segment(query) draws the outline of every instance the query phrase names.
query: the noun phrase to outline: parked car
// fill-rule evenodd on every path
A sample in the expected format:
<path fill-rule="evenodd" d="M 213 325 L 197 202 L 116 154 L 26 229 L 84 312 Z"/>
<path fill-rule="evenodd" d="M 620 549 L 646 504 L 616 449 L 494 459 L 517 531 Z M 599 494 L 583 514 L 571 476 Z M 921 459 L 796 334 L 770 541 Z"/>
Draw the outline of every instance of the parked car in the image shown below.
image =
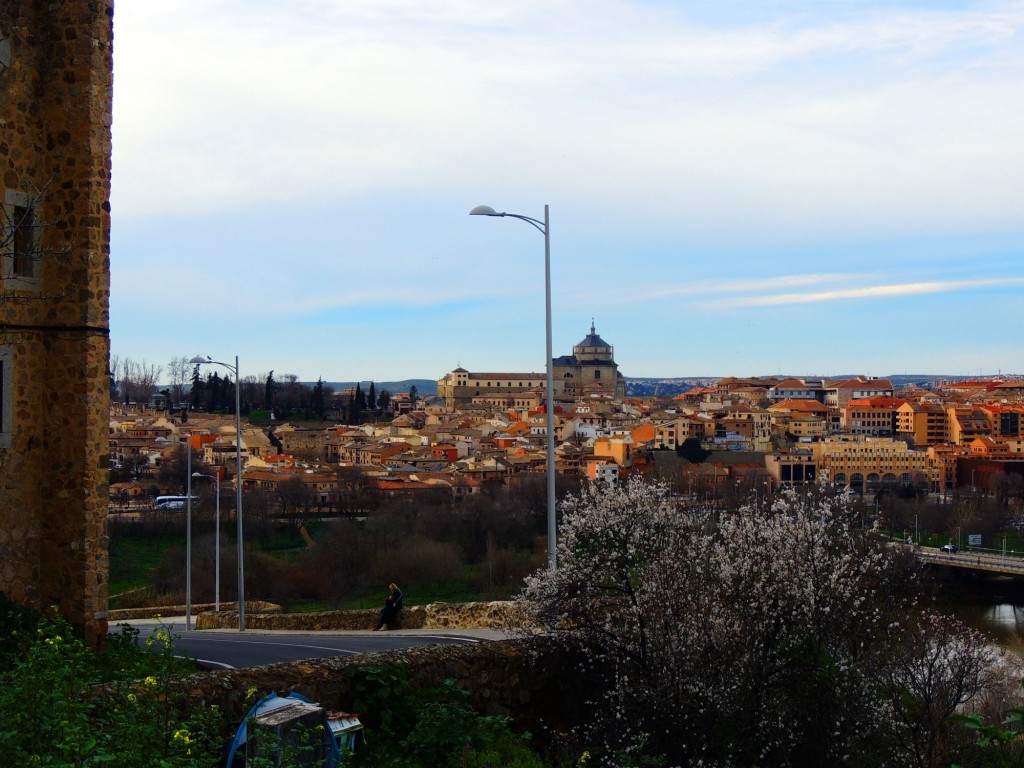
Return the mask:
<path fill-rule="evenodd" d="M 954 553 L 958 552 L 958 547 L 952 543 L 948 543 L 940 547 L 940 550 L 946 553 Z"/>

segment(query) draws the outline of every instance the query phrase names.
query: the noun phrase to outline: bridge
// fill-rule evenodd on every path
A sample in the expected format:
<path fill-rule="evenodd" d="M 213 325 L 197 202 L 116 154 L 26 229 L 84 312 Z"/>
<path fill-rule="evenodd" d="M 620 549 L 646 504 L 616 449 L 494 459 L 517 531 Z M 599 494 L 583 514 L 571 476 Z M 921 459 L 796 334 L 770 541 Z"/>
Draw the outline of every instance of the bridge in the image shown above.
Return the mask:
<path fill-rule="evenodd" d="M 1024 576 L 1024 557 L 1003 555 L 985 551 L 977 550 L 952 553 L 930 548 L 918 546 L 913 548 L 918 557 L 924 562 L 929 564 L 994 573 L 1012 576 Z"/>

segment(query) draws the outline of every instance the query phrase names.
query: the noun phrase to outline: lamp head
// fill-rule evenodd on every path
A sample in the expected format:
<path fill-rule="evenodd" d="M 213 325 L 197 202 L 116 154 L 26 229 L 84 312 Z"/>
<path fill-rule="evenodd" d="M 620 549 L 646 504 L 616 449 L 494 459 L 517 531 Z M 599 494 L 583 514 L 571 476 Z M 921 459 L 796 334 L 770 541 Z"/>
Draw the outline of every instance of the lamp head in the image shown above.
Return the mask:
<path fill-rule="evenodd" d="M 208 356 L 204 358 L 203 356 L 195 356 L 188 362 L 191 364 L 204 364 L 212 361 L 212 359 Z"/>
<path fill-rule="evenodd" d="M 496 212 L 492 207 L 484 205 L 480 205 L 475 207 L 470 211 L 470 215 L 504 216 L 504 214 Z"/>

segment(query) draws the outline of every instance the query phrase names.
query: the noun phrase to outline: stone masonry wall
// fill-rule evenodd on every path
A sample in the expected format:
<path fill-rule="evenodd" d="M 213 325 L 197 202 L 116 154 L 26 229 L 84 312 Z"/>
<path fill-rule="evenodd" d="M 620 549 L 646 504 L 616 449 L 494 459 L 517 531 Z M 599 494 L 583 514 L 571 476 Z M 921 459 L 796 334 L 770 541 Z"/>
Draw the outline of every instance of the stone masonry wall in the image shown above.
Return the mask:
<path fill-rule="evenodd" d="M 5 193 L 28 194 L 36 200 L 37 242 L 34 280 L 28 284 L 0 271 L 0 347 L 10 352 L 10 445 L 0 445 L 0 590 L 40 608 L 54 605 L 96 645 L 106 634 L 107 583 L 106 512 L 109 378 L 109 215 L 112 73 L 112 0 L 3 0 L 0 4 L 0 35 L 10 52 L 9 66 L 0 67 L 0 175 Z"/>
<path fill-rule="evenodd" d="M 411 606 L 403 608 L 393 629 L 512 629 L 519 626 L 512 603 L 503 601 L 449 604 L 445 603 L 434 603 L 424 606 Z M 247 600 L 246 627 L 250 629 L 306 631 L 348 631 L 373 629 L 379 621 L 378 610 L 359 610 L 285 614 L 278 611 L 252 610 Z M 218 614 L 211 611 L 199 613 L 196 620 L 196 629 L 232 628 L 238 625 L 237 611 L 222 611 Z M 148 617 L 155 609 L 148 609 L 149 612 L 125 617 L 119 612 L 112 613 L 112 620 Z M 166 615 L 171 615 L 167 609 L 158 609 Z"/>
<path fill-rule="evenodd" d="M 338 657 L 195 675 L 186 682 L 192 700 L 220 708 L 226 724 L 237 725 L 255 701 L 271 692 L 299 692 L 330 710 L 353 711 L 352 672 L 362 667 L 403 667 L 416 687 L 438 686 L 449 678 L 469 693 L 473 707 L 481 714 L 511 716 L 542 744 L 548 742 L 553 733 L 561 733 L 588 721 L 585 702 L 593 699 L 598 681 L 578 673 L 578 660 L 541 637 L 529 640 L 495 641 L 462 645 L 442 645 L 354 656 Z M 365 718 L 373 714 L 360 712 Z"/>

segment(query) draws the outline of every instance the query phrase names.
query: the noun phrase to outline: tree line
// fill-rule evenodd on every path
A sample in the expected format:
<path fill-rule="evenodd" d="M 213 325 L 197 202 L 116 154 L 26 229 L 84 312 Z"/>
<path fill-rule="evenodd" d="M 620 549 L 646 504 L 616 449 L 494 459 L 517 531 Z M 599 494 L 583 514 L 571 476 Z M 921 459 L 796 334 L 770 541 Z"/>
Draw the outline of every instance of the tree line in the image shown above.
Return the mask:
<path fill-rule="evenodd" d="M 274 371 L 243 376 L 239 385 L 228 373 L 194 364 L 184 356 L 173 357 L 165 367 L 148 361 L 112 355 L 109 364 L 111 401 L 145 405 L 152 404 L 156 395 L 162 395 L 165 408 L 186 415 L 188 410 L 234 413 L 236 397 L 235 387 L 240 386 L 238 398 L 242 414 L 248 416 L 258 412 L 278 418 L 333 419 L 357 425 L 369 417 L 392 412 L 392 393 L 385 389 L 378 390 L 373 380 L 365 391 L 358 382 L 353 390 L 339 393 L 324 383 L 321 377 L 312 385 L 301 382 L 295 374 L 275 375 Z M 416 394 L 414 386 L 409 394 L 416 400 Z"/>

